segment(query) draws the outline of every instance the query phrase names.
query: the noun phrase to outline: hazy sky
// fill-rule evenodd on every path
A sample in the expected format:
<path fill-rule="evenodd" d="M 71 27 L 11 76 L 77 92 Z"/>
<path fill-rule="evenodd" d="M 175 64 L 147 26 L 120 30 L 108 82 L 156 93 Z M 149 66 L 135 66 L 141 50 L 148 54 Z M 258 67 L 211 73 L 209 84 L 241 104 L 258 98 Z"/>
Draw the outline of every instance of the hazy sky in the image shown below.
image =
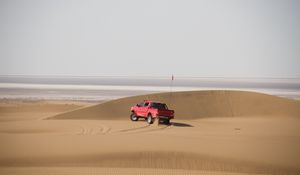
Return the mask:
<path fill-rule="evenodd" d="M 192 0 L 150 0 L 146 1 L 138 0 L 18 0 L 0 0 L 0 75 L 8 75 L 12 74 L 31 75 L 136 75 L 163 76 L 174 74 L 178 76 L 217 76 L 240 77 L 300 77 L 300 1 L 296 0 Z"/>

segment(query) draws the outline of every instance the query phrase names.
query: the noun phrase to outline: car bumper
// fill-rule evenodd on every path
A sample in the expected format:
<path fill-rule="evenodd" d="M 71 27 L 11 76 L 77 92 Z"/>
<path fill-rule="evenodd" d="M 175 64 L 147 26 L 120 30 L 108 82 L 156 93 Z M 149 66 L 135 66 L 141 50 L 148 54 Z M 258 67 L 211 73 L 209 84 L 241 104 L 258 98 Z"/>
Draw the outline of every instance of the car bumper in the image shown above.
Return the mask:
<path fill-rule="evenodd" d="M 175 117 L 173 116 L 157 116 L 157 118 L 162 119 L 173 119 Z"/>

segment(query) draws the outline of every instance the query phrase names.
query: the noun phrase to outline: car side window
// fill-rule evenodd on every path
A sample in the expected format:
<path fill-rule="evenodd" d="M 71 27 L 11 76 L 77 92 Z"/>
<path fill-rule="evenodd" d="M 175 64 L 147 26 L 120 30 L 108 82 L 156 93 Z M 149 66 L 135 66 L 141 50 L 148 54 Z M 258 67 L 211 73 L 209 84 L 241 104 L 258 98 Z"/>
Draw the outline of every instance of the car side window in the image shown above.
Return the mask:
<path fill-rule="evenodd" d="M 149 102 L 146 102 L 144 105 L 144 107 L 147 107 L 149 104 Z"/>
<path fill-rule="evenodd" d="M 168 109 L 168 106 L 166 104 L 164 105 L 165 109 Z"/>

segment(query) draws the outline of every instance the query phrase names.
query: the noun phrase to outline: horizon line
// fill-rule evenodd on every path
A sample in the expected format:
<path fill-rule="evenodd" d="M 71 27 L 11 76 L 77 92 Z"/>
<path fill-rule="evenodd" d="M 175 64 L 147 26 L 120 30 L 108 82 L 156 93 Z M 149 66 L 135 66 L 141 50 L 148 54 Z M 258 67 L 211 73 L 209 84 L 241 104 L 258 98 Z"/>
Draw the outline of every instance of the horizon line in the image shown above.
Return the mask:
<path fill-rule="evenodd" d="M 184 78 L 199 79 L 203 78 L 203 79 L 207 78 L 218 79 L 300 79 L 300 77 L 285 77 L 265 76 L 260 76 L 262 77 L 254 76 L 185 76 L 173 74 L 167 75 L 157 76 L 159 75 L 61 75 L 53 75 L 47 74 L 49 75 L 43 74 L 38 75 L 34 74 L 0 74 L 0 77 L 29 77 L 33 78 L 37 77 L 60 78 L 66 78 L 70 77 L 77 78 L 103 78 L 172 78 L 173 75 L 176 80 L 176 76 L 178 78 Z"/>

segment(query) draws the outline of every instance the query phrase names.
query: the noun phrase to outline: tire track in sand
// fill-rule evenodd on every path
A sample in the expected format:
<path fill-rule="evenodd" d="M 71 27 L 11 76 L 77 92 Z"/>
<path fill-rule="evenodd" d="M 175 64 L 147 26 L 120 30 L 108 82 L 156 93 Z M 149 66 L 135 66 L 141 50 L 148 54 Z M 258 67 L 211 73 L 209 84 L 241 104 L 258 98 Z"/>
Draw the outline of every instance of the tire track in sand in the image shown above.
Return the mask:
<path fill-rule="evenodd" d="M 126 129 L 120 130 L 119 130 L 115 133 L 123 133 L 130 134 L 145 133 L 159 131 L 164 130 L 170 128 L 171 128 L 172 125 L 157 126 L 153 125 L 147 125 L 139 127 L 138 127 Z"/>
<path fill-rule="evenodd" d="M 111 129 L 112 128 L 105 125 L 97 125 L 93 126 L 87 125 L 81 125 L 79 126 L 80 128 L 80 132 L 76 134 L 79 135 L 103 135 L 109 133 Z"/>

